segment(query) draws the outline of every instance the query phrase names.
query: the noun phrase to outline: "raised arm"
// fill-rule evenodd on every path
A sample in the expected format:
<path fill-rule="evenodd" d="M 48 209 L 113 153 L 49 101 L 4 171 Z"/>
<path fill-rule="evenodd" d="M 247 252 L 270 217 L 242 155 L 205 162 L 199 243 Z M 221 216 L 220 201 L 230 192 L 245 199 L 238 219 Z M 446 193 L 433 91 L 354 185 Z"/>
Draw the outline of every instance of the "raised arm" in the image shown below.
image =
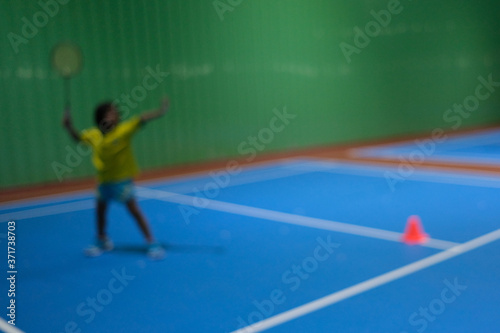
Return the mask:
<path fill-rule="evenodd" d="M 170 103 L 168 97 L 165 97 L 162 101 L 162 102 L 159 109 L 157 110 L 143 113 L 140 117 L 142 122 L 145 123 L 158 118 L 164 115 L 168 110 L 170 106 Z"/>
<path fill-rule="evenodd" d="M 73 125 L 70 110 L 69 106 L 65 108 L 63 119 L 63 125 L 73 140 L 77 142 L 80 141 L 80 137 L 79 132 L 75 129 Z"/>

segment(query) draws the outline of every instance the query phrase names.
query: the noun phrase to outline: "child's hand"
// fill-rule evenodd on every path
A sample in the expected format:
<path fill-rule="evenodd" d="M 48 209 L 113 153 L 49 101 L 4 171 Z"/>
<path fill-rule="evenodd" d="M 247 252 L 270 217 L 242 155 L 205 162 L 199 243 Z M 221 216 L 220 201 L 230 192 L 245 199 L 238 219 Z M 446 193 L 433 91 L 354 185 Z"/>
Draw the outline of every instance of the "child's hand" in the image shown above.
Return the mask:
<path fill-rule="evenodd" d="M 152 111 L 143 113 L 141 116 L 141 120 L 144 124 L 145 123 L 158 118 L 162 116 L 166 113 L 170 106 L 170 103 L 168 97 L 165 97 L 162 101 L 159 109 Z"/>

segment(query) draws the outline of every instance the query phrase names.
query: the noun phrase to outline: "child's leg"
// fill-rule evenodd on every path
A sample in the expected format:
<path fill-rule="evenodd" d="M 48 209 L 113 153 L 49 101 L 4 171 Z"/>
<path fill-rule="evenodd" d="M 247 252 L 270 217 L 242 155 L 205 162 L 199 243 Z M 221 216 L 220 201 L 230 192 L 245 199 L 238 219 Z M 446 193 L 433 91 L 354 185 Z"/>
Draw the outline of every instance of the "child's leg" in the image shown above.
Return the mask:
<path fill-rule="evenodd" d="M 108 239 L 106 232 L 106 221 L 107 201 L 97 199 L 96 202 L 96 214 L 97 234 L 97 238 L 94 244 L 87 247 L 83 252 L 88 256 L 93 257 L 100 256 L 104 251 L 108 251 L 112 250 L 114 246 L 110 239 Z"/>
<path fill-rule="evenodd" d="M 97 217 L 97 231 L 98 235 L 97 235 L 100 240 L 104 240 L 107 237 L 106 232 L 106 220 L 107 202 L 106 202 L 102 200 L 97 200 L 97 205 L 96 209 Z"/>
<path fill-rule="evenodd" d="M 129 211 L 133 216 L 138 224 L 148 243 L 153 243 L 154 240 L 152 236 L 148 222 L 147 222 L 137 204 L 135 199 L 131 197 L 126 203 L 126 205 Z"/>

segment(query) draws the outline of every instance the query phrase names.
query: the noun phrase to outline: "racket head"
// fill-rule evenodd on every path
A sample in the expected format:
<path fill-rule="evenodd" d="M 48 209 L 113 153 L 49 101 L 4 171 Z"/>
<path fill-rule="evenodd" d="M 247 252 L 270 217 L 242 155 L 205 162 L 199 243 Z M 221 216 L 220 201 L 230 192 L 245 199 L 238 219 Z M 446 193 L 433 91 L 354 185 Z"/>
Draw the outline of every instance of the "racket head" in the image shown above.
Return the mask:
<path fill-rule="evenodd" d="M 51 53 L 51 61 L 53 69 L 61 76 L 68 79 L 78 74 L 82 70 L 83 64 L 83 55 L 81 50 L 79 46 L 73 43 L 67 42 L 63 42 L 54 46 Z"/>

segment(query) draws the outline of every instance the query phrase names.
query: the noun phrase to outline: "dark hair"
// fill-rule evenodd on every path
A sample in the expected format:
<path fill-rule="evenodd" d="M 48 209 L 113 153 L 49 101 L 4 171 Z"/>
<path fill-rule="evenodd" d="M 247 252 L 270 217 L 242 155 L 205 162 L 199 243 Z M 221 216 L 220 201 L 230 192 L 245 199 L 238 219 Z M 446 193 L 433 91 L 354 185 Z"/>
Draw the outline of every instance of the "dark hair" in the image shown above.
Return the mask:
<path fill-rule="evenodd" d="M 102 130 L 107 128 L 106 127 L 110 124 L 106 124 L 104 120 L 105 117 L 107 112 L 111 110 L 113 106 L 113 103 L 108 101 L 100 104 L 96 107 L 94 115 L 94 121 L 98 128 Z"/>

